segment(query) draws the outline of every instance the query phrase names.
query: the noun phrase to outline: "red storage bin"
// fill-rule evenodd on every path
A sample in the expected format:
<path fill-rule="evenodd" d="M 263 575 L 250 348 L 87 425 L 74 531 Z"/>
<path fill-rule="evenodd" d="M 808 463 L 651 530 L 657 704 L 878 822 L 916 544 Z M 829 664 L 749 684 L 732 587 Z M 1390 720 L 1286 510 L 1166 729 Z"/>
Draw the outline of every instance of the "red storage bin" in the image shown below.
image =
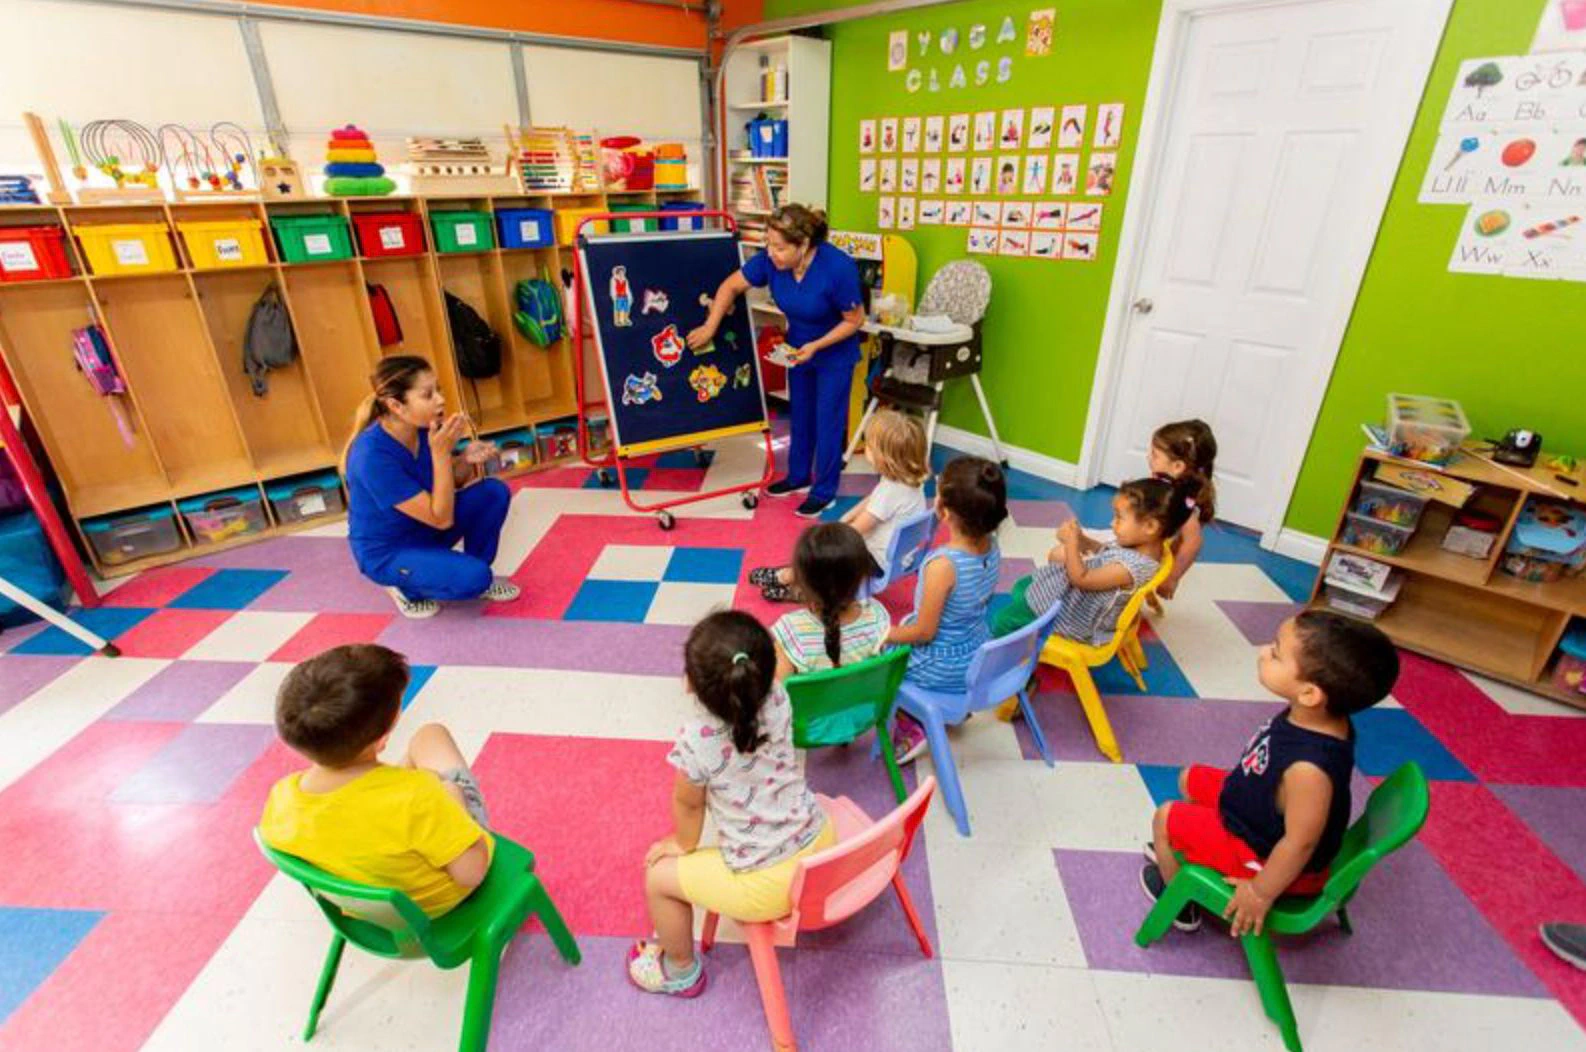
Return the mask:
<path fill-rule="evenodd" d="M 70 277 L 72 272 L 66 249 L 63 229 L 57 226 L 19 226 L 15 227 L 0 227 L 0 281 L 15 282 Z"/>
<path fill-rule="evenodd" d="M 352 219 L 356 229 L 361 254 L 367 257 L 381 257 L 415 255 L 422 253 L 425 246 L 422 222 L 416 213 L 383 213 L 353 214 Z"/>

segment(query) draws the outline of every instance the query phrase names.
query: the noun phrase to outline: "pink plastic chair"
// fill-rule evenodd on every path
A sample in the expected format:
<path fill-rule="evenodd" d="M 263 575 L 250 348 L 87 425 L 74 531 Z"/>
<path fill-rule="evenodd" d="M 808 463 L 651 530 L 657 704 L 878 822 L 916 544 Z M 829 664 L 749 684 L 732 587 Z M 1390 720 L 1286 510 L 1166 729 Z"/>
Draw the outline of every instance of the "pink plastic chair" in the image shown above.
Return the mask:
<path fill-rule="evenodd" d="M 781 919 L 768 922 L 739 922 L 747 940 L 774 1046 L 779 1051 L 797 1048 L 776 955 L 777 946 L 793 947 L 799 930 L 818 930 L 833 926 L 864 909 L 891 885 L 926 958 L 934 953 L 900 873 L 936 786 L 935 777 L 928 777 L 907 800 L 876 822 L 849 798 L 818 797 L 825 811 L 836 826 L 838 841 L 834 846 L 803 859 L 797 867 L 790 890 L 791 911 Z M 708 952 L 714 944 L 719 915 L 707 912 L 701 939 L 702 950 Z"/>

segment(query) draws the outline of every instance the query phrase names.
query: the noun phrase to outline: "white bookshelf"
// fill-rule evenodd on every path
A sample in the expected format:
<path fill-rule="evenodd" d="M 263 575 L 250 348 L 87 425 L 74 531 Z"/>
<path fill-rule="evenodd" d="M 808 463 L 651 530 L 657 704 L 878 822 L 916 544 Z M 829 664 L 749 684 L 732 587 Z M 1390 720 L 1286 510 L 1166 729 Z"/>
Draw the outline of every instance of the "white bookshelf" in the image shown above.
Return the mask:
<path fill-rule="evenodd" d="M 758 169 L 785 170 L 787 183 L 781 203 L 794 202 L 825 208 L 827 201 L 831 44 L 825 40 L 800 36 L 779 36 L 743 45 L 728 58 L 724 81 L 724 103 L 728 114 L 726 131 L 727 167 L 726 207 L 735 212 L 732 181 L 735 174 Z M 749 158 L 746 124 L 761 111 L 771 118 L 786 118 L 789 128 L 787 158 Z M 762 57 L 773 67 L 787 68 L 787 98 L 765 101 L 761 92 Z M 765 209 L 745 209 L 741 214 L 747 219 L 764 219 Z"/>

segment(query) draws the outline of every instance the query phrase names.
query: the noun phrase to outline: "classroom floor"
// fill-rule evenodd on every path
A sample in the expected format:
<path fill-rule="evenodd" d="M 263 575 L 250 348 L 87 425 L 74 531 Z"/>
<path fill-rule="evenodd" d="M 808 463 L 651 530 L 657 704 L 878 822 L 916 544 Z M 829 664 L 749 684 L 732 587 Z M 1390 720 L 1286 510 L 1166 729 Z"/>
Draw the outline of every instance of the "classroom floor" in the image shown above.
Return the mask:
<path fill-rule="evenodd" d="M 0 649 L 0 1050 L 275 1049 L 297 1044 L 329 933 L 307 896 L 264 863 L 248 836 L 270 784 L 297 764 L 271 732 L 272 693 L 291 663 L 338 642 L 379 641 L 408 653 L 416 672 L 396 744 L 425 720 L 446 722 L 473 758 L 497 827 L 538 853 L 538 870 L 583 947 L 583 964 L 565 967 L 537 929 L 518 938 L 502 964 L 493 1048 L 750 1050 L 768 1044 L 749 959 L 733 935 L 708 958 L 710 989 L 693 1002 L 642 995 L 627 984 L 621 960 L 632 939 L 648 930 L 639 874 L 644 847 L 669 828 L 667 746 L 685 706 L 678 653 L 689 623 L 728 601 L 774 617 L 743 580 L 748 567 L 781 559 L 802 525 L 784 500 L 746 512 L 731 498 L 681 509 L 674 533 L 628 512 L 584 470 L 566 469 L 520 483 L 499 565 L 514 567 L 525 597 L 508 607 L 455 606 L 429 622 L 407 622 L 351 568 L 341 526 L 251 546 L 130 578 L 83 620 L 120 641 L 124 658 L 96 659 L 54 629 L 5 632 Z M 1113 766 L 1097 754 L 1071 693 L 1049 680 L 1036 705 L 1059 762 L 1046 768 L 1021 729 L 982 715 L 955 738 L 975 834 L 962 839 L 938 802 L 905 872 L 939 955 L 922 958 L 892 898 L 780 955 L 796 1029 L 805 1049 L 1279 1049 L 1236 944 L 1213 926 L 1139 951 L 1130 938 L 1148 906 L 1136 882 L 1151 812 L 1186 762 L 1230 763 L 1273 704 L 1255 682 L 1254 653 L 1308 590 L 1311 568 L 1261 551 L 1248 534 L 1221 527 L 1147 642 L 1149 697 L 1110 671 L 1101 684 L 1127 763 Z M 1540 920 L 1586 920 L 1586 716 L 1407 654 L 1395 700 L 1361 716 L 1357 808 L 1373 780 L 1412 757 L 1435 779 L 1431 819 L 1420 837 L 1370 875 L 1352 909 L 1356 935 L 1329 930 L 1279 946 L 1307 1049 L 1586 1049 L 1586 976 L 1551 958 L 1534 936 Z M 455 1045 L 466 975 L 417 963 L 387 962 L 349 951 L 312 1047 L 328 1049 L 443 1049 Z M 1004 590 L 1049 546 L 1051 529 L 1071 513 L 1105 527 L 1108 492 L 1082 494 L 1015 471 L 1004 544 Z M 695 491 L 756 472 L 758 449 L 743 441 L 723 446 L 705 471 L 686 453 L 661 456 L 642 477 L 644 493 Z M 884 772 L 857 746 L 809 756 L 812 786 L 880 813 L 890 799 Z M 896 616 L 910 608 L 912 581 L 884 596 Z M 842 511 L 870 482 L 856 473 L 844 480 Z"/>

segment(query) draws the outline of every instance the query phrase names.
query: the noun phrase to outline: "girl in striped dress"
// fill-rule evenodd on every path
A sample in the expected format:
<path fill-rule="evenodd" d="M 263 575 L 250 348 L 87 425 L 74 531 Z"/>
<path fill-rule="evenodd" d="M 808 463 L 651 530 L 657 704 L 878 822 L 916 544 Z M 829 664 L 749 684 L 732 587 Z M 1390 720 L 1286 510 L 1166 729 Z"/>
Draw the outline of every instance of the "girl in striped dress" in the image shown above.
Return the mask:
<path fill-rule="evenodd" d="M 964 691 L 968 667 L 976 650 L 990 638 L 986 614 L 999 577 L 1000 553 L 994 533 L 1007 515 L 1005 477 L 998 465 L 981 457 L 959 457 L 948 463 L 938 482 L 937 508 L 950 529 L 948 543 L 928 553 L 919 573 L 914 613 L 890 631 L 887 642 L 913 647 L 905 679 L 927 688 L 946 691 Z M 927 748 L 924 728 L 904 712 L 897 713 L 894 740 L 900 762 L 912 761 Z"/>

